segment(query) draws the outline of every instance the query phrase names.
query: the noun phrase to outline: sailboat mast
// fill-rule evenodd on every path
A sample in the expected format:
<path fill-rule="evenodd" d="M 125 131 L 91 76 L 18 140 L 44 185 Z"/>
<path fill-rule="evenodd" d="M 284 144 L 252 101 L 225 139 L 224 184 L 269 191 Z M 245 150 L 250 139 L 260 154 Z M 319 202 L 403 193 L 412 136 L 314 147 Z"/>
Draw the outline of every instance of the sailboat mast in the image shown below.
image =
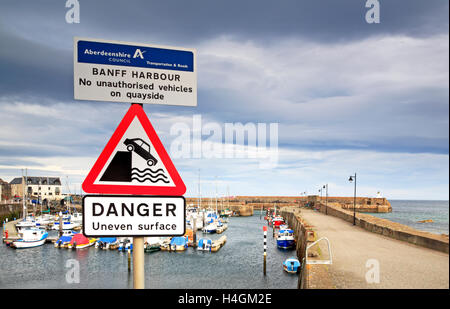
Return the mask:
<path fill-rule="evenodd" d="M 217 212 L 217 197 L 218 199 L 217 192 L 217 175 L 215 178 L 215 202 L 216 214 Z"/>
<path fill-rule="evenodd" d="M 25 193 L 26 191 L 25 196 L 25 206 L 26 214 L 28 217 L 28 210 L 27 206 L 28 196 L 28 178 L 27 167 L 25 170 Z"/>
<path fill-rule="evenodd" d="M 26 212 L 25 197 L 25 182 L 24 171 L 22 168 L 22 188 L 23 192 L 22 196 L 23 212 L 23 218 L 27 217 L 26 216 Z"/>
<path fill-rule="evenodd" d="M 200 169 L 198 169 L 198 207 L 200 211 L 201 208 L 201 193 L 200 178 Z"/>

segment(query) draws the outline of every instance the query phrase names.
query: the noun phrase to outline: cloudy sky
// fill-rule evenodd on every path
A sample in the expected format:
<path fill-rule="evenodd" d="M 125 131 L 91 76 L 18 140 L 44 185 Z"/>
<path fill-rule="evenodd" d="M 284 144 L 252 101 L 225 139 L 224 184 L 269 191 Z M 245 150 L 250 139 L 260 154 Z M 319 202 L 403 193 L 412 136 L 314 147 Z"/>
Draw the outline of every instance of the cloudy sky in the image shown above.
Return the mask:
<path fill-rule="evenodd" d="M 298 195 L 302 192 L 315 195 L 322 184 L 329 183 L 329 195 L 353 195 L 353 185 L 348 182 L 349 174 L 358 173 L 358 195 L 374 196 L 378 190 L 389 199 L 449 199 L 449 62 L 449 3 L 445 0 L 381 0 L 380 24 L 365 23 L 365 0 L 220 1 L 200 0 L 178 1 L 94 1 L 80 0 L 81 19 L 79 24 L 67 24 L 65 1 L 12 1 L 0 0 L 0 178 L 8 180 L 21 175 L 21 168 L 28 168 L 28 175 L 58 175 L 70 184 L 70 191 L 79 193 L 80 185 L 128 108 L 129 104 L 73 100 L 73 36 L 196 48 L 198 53 L 198 107 L 145 105 L 145 110 L 168 152 L 176 136 L 170 129 L 178 122 L 193 127 L 193 115 L 201 115 L 203 123 L 278 123 L 278 164 L 271 168 L 261 168 L 260 161 L 253 158 L 216 159 L 200 158 L 172 158 L 187 187 L 186 196 L 197 196 L 199 168 L 203 195 L 214 195 L 216 182 L 219 196 L 225 194 L 228 186 L 230 195 Z"/>

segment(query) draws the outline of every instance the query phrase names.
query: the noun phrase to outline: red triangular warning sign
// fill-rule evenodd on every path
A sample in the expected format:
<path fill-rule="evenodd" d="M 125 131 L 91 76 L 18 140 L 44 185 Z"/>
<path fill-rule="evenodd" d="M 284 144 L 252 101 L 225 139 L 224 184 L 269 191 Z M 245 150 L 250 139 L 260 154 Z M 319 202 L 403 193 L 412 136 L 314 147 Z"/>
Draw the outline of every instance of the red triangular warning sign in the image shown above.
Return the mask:
<path fill-rule="evenodd" d="M 88 193 L 109 194 L 154 195 L 161 195 L 182 196 L 186 191 L 186 187 L 171 160 L 144 111 L 141 105 L 133 104 L 129 109 L 92 168 L 82 185 L 83 190 Z"/>

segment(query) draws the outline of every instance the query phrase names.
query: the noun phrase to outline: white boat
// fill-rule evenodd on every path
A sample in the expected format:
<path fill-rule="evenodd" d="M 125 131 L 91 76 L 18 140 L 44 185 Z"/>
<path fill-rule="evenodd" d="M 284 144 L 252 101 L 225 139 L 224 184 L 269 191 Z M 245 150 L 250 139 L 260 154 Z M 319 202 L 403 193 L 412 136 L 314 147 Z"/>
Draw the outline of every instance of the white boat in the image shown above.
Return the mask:
<path fill-rule="evenodd" d="M 70 216 L 70 220 L 71 222 L 76 223 L 82 224 L 83 217 L 82 219 L 82 213 L 74 212 L 76 213 L 74 213 Z"/>
<path fill-rule="evenodd" d="M 217 227 L 217 223 L 215 222 L 213 222 L 209 224 L 205 226 L 202 230 L 204 233 L 216 233 Z"/>
<path fill-rule="evenodd" d="M 61 222 L 63 223 L 63 225 L 62 229 L 65 230 L 70 230 L 80 226 L 80 223 L 78 223 L 70 221 L 65 220 L 65 221 Z M 59 230 L 59 221 L 55 221 L 52 227 L 53 230 Z"/>
<path fill-rule="evenodd" d="M 19 249 L 26 248 L 30 248 L 40 246 L 44 244 L 48 236 L 48 233 L 44 230 L 37 228 L 32 228 L 34 227 L 23 230 L 21 233 L 22 234 L 22 238 L 15 241 L 12 244 L 13 247 Z"/>
<path fill-rule="evenodd" d="M 195 222 L 195 226 L 197 230 L 201 230 L 203 227 L 203 217 L 195 213 L 192 213 L 187 219 L 187 223 L 191 228 L 193 231 L 194 227 L 194 220 Z"/>
<path fill-rule="evenodd" d="M 290 229 L 288 228 L 290 227 L 286 224 L 281 224 L 283 225 L 280 225 L 279 229 L 282 230 Z"/>
<path fill-rule="evenodd" d="M 36 222 L 36 226 L 44 226 L 49 225 L 54 223 L 54 216 L 47 214 L 43 214 L 45 215 L 37 216 L 35 222 Z"/>
<path fill-rule="evenodd" d="M 30 215 L 26 217 L 21 221 L 20 221 L 16 224 L 16 228 L 18 232 L 19 233 L 20 233 L 24 230 L 29 228 L 36 227 L 36 222 L 33 216 L 31 215 Z"/>

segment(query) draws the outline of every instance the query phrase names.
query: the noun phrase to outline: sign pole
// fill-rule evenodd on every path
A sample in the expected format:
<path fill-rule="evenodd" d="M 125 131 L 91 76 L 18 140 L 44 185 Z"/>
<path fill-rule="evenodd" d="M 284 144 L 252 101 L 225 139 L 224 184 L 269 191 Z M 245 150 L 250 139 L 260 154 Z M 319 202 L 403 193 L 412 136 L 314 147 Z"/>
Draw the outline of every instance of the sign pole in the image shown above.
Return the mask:
<path fill-rule="evenodd" d="M 134 289 L 145 289 L 145 280 L 144 257 L 144 237 L 133 237 L 133 277 Z M 131 105 L 135 104 L 139 105 L 143 108 L 143 104 L 137 103 L 132 103 Z"/>
<path fill-rule="evenodd" d="M 133 275 L 134 289 L 144 289 L 145 285 L 144 256 L 144 237 L 133 237 Z"/>

